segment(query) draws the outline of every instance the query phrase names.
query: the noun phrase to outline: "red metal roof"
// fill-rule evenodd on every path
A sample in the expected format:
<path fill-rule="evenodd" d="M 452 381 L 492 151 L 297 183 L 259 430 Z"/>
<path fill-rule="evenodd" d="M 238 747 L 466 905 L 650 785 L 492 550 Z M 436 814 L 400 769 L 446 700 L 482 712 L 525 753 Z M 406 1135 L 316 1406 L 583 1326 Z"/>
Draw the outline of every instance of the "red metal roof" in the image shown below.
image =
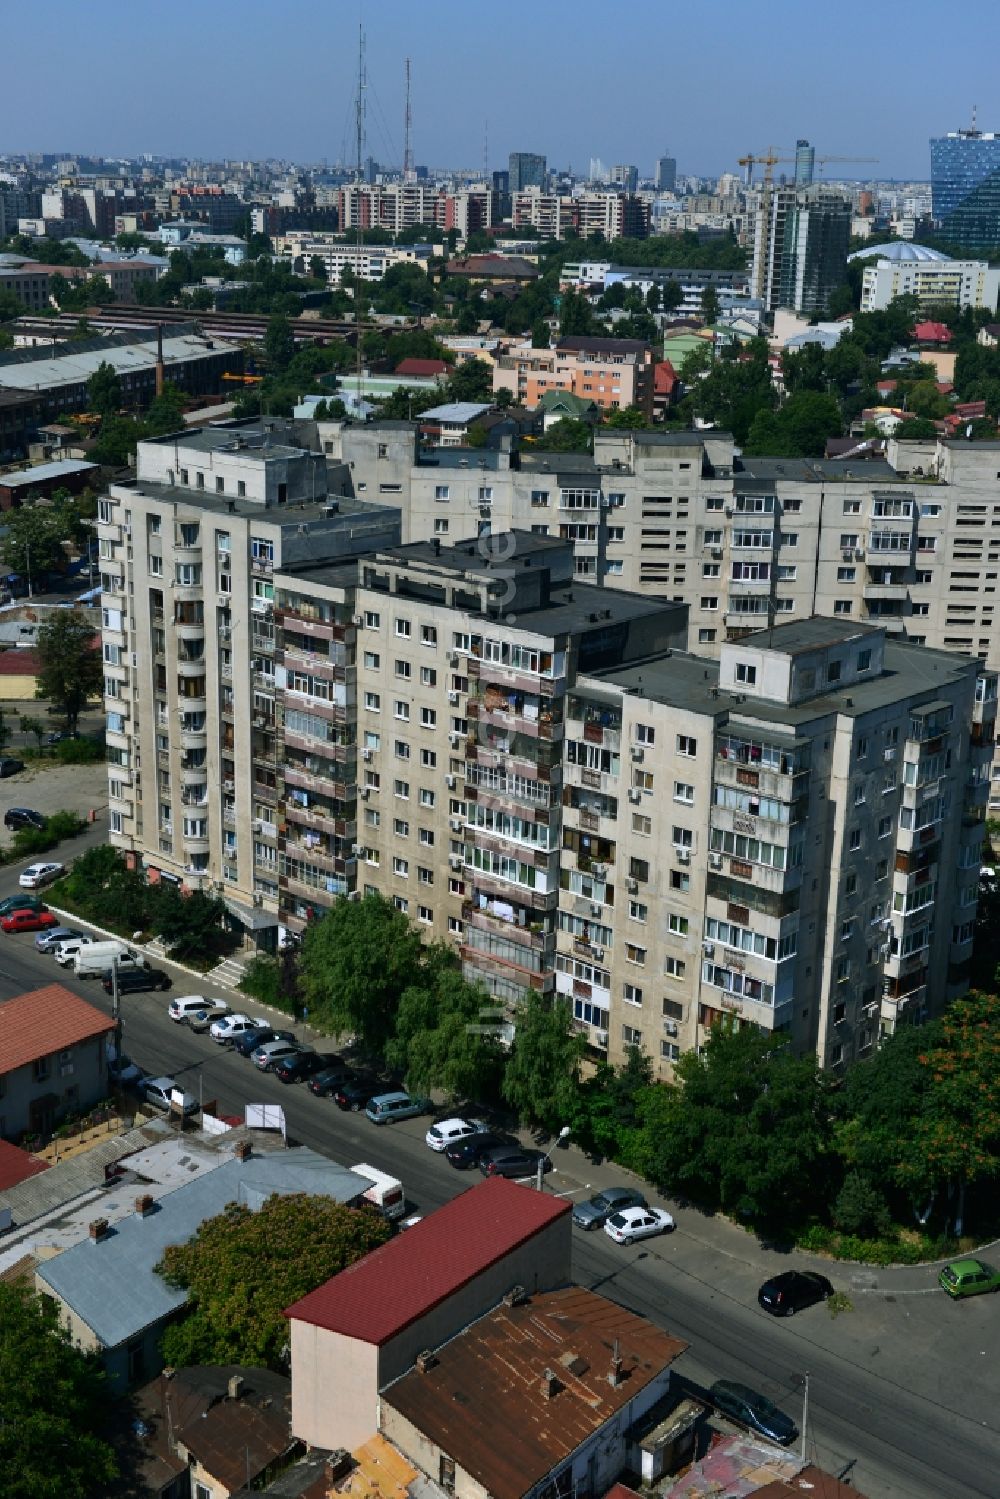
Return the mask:
<path fill-rule="evenodd" d="M 114 1030 L 113 1020 L 58 983 L 16 996 L 0 1005 L 0 1077 L 34 1061 Z"/>
<path fill-rule="evenodd" d="M 409 357 L 402 360 L 396 367 L 394 373 L 409 376 L 435 376 L 449 373 L 449 365 L 441 359 Z"/>
<path fill-rule="evenodd" d="M 376 1345 L 383 1344 L 498 1261 L 571 1210 L 569 1202 L 501 1178 L 487 1178 L 286 1309 L 285 1316 Z"/>
<path fill-rule="evenodd" d="M 11 649 L 0 651 L 0 676 L 24 675 L 29 676 L 37 675 L 40 669 L 40 660 L 36 651 L 25 647 L 19 647 Z"/>
<path fill-rule="evenodd" d="M 936 321 L 925 321 L 916 325 L 913 331 L 914 338 L 919 342 L 933 342 L 946 343 L 951 341 L 951 331 L 946 324 Z"/>
<path fill-rule="evenodd" d="M 49 1163 L 39 1159 L 9 1142 L 0 1140 L 0 1191 L 9 1189 L 49 1168 Z"/>
<path fill-rule="evenodd" d="M 654 393 L 659 394 L 671 394 L 679 381 L 673 365 L 669 360 L 662 360 L 654 366 Z"/>

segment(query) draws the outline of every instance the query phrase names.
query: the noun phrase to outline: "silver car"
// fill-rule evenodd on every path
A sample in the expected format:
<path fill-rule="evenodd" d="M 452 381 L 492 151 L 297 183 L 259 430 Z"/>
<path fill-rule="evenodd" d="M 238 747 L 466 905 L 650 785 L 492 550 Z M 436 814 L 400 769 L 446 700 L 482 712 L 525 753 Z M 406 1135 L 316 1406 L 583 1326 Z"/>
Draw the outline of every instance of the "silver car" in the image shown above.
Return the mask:
<path fill-rule="evenodd" d="M 38 933 L 35 939 L 35 946 L 38 951 L 44 953 L 53 953 L 61 943 L 83 935 L 79 930 L 63 926 L 57 926 Z"/>
<path fill-rule="evenodd" d="M 588 1200 L 575 1204 L 572 1213 L 572 1220 L 574 1224 L 585 1231 L 595 1230 L 601 1227 L 611 1215 L 630 1207 L 647 1208 L 647 1202 L 642 1193 L 636 1189 L 629 1187 L 610 1187 Z"/>
<path fill-rule="evenodd" d="M 262 1071 L 269 1071 L 278 1062 L 289 1056 L 295 1055 L 305 1049 L 298 1042 L 280 1041 L 276 1040 L 260 1045 L 252 1054 L 252 1059 L 255 1065 Z"/>

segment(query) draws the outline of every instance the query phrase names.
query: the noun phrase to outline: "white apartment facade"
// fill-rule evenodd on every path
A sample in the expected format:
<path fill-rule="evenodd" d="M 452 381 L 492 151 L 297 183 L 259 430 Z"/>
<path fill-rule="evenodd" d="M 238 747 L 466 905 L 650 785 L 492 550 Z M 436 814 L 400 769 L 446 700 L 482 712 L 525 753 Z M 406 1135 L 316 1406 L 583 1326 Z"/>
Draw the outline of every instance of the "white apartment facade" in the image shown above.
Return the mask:
<path fill-rule="evenodd" d="M 1000 268 L 992 267 L 986 261 L 966 260 L 906 260 L 881 258 L 865 265 L 862 280 L 860 311 L 865 312 L 885 310 L 895 298 L 905 295 L 916 296 L 923 311 L 946 306 L 995 311 L 1000 299 Z"/>
<path fill-rule="evenodd" d="M 340 285 L 345 271 L 356 277 L 371 281 L 381 281 L 387 270 L 396 265 L 411 264 L 425 268 L 432 252 L 427 245 L 388 246 L 352 245 L 328 235 L 318 235 L 306 233 L 288 233 L 274 238 L 272 242 L 277 255 L 290 261 L 294 269 L 308 273 L 312 260 L 318 258 L 323 264 L 328 285 Z"/>

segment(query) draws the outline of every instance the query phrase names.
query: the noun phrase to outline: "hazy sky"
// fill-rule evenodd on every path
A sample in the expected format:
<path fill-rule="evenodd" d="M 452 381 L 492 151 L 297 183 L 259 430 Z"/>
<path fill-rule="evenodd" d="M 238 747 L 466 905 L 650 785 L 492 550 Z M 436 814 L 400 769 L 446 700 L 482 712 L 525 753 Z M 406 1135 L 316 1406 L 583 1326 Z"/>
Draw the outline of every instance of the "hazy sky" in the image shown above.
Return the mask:
<path fill-rule="evenodd" d="M 423 0 L 171 0 L 163 6 L 140 0 L 38 0 L 27 6 L 7 1 L 5 62 L 0 101 L 0 151 L 27 149 L 333 161 L 354 155 L 352 115 L 359 17 L 366 28 L 369 73 L 368 152 L 391 165 L 402 158 L 404 58 L 412 58 L 414 159 L 430 165 L 480 166 L 487 124 L 490 168 L 504 167 L 509 150 L 540 150 L 553 166 L 586 170 L 590 157 L 636 163 L 644 174 L 668 146 L 684 172 L 735 171 L 738 155 L 809 138 L 822 153 L 879 157 L 878 165 L 829 166 L 826 175 L 929 177 L 928 137 L 967 124 L 977 101 L 981 129 L 1000 128 L 1000 103 L 992 104 L 1000 16 L 995 0 L 964 0 L 953 15 L 931 0 L 758 0 L 634 0 L 617 6 L 604 0 Z"/>

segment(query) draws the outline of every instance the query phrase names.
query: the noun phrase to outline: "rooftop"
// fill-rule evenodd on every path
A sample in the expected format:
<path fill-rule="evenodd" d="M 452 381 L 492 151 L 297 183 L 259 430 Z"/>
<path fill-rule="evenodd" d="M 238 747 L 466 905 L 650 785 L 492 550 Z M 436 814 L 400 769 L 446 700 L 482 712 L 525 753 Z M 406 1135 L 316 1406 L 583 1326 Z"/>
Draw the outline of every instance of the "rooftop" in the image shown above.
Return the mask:
<path fill-rule="evenodd" d="M 63 459 L 50 462 L 33 467 L 0 474 L 0 488 L 30 488 L 33 484 L 44 483 L 75 474 L 97 470 L 98 465 L 83 460 L 71 459 Z"/>
<path fill-rule="evenodd" d="M 441 404 L 421 412 L 419 419 L 421 423 L 428 421 L 437 421 L 464 424 L 472 422 L 492 409 L 492 403 L 465 402 L 460 401 Z"/>
<path fill-rule="evenodd" d="M 0 386 L 32 392 L 87 382 L 103 362 L 109 363 L 121 376 L 155 368 L 157 360 L 157 340 L 147 329 L 99 339 L 67 343 L 57 355 L 45 349 L 24 349 L 0 354 Z M 214 355 L 240 353 L 238 344 L 224 342 L 216 337 L 208 338 L 177 324 L 163 338 L 163 358 L 166 365 Z"/>
<path fill-rule="evenodd" d="M 885 243 L 862 247 L 848 256 L 848 263 L 876 258 L 890 262 L 947 262 L 951 260 L 950 256 L 926 246 L 908 241 L 897 240 Z"/>
<path fill-rule="evenodd" d="M 47 1057 L 114 1031 L 114 1024 L 110 1018 L 60 984 L 56 983 L 11 998 L 0 1006 L 0 1077 L 28 1065 L 40 1057 Z M 33 653 L 16 652 L 17 657 Z M 3 653 L 0 662 L 9 654 Z"/>
<path fill-rule="evenodd" d="M 386 1342 L 570 1210 L 570 1204 L 499 1178 L 489 1178 L 469 1189 L 410 1228 L 405 1235 L 394 1238 L 286 1309 L 286 1316 L 378 1346 Z"/>
<path fill-rule="evenodd" d="M 6 1191 L 33 1177 L 50 1169 L 50 1163 L 39 1159 L 9 1142 L 0 1139 L 0 1191 Z"/>
<path fill-rule="evenodd" d="M 634 339 L 581 336 L 563 336 L 557 341 L 556 348 L 561 351 L 576 352 L 599 355 L 630 354 L 643 355 L 649 351 L 649 344 L 642 340 Z"/>
<path fill-rule="evenodd" d="M 437 1350 L 429 1368 L 409 1372 L 382 1393 L 383 1404 L 397 1411 L 496 1499 L 521 1499 L 590 1437 L 625 1408 L 684 1352 L 687 1345 L 639 1316 L 590 1291 L 575 1286 L 530 1297 L 519 1305 L 498 1307 Z M 620 1383 L 609 1379 L 616 1350 L 622 1364 Z"/>

